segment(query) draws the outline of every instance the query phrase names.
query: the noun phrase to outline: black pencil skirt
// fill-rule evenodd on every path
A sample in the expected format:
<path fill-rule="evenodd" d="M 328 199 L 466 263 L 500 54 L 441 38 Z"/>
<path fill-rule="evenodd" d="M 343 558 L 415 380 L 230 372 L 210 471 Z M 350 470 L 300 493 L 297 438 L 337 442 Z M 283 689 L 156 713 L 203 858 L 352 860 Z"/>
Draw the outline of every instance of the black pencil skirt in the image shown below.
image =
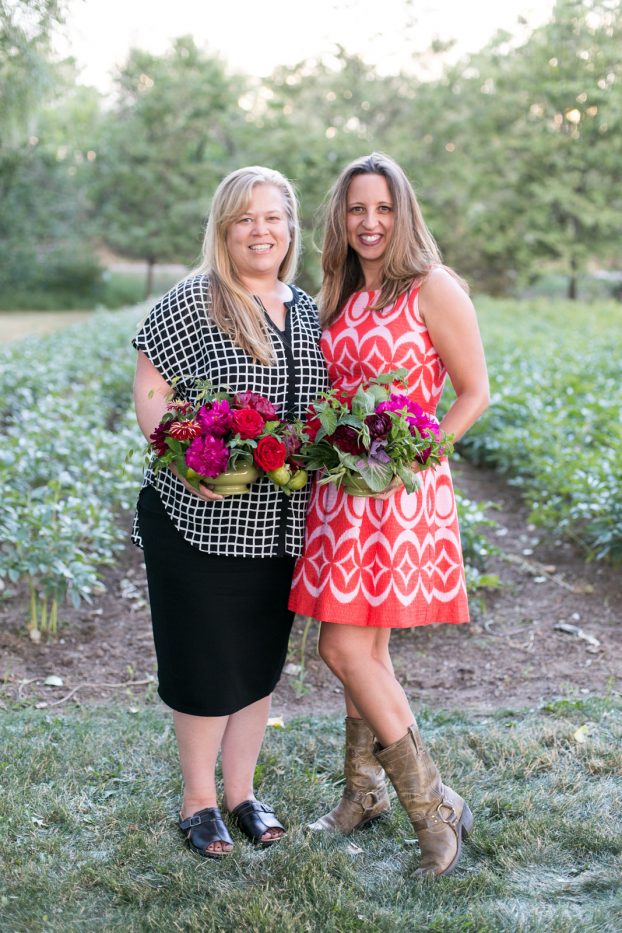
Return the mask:
<path fill-rule="evenodd" d="M 175 711 L 202 716 L 224 716 L 237 711 L 270 694 L 278 682 L 286 656 L 293 615 L 287 608 L 295 557 L 259 558 L 222 557 L 206 554 L 188 543 L 170 520 L 155 489 L 149 485 L 141 491 L 138 505 L 158 667 L 159 697 Z"/>

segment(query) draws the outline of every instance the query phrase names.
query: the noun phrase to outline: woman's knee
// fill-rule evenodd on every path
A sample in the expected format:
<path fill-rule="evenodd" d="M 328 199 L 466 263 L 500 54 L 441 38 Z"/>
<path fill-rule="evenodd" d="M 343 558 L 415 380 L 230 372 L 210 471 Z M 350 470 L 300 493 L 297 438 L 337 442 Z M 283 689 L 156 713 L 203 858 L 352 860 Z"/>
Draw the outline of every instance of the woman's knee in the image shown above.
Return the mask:
<path fill-rule="evenodd" d="M 348 676 L 352 669 L 360 666 L 373 659 L 373 649 L 371 641 L 365 638 L 363 631 L 360 638 L 354 638 L 350 632 L 333 625 L 330 629 L 323 626 L 320 636 L 318 650 L 321 658 L 333 673 L 341 680 L 347 680 Z"/>

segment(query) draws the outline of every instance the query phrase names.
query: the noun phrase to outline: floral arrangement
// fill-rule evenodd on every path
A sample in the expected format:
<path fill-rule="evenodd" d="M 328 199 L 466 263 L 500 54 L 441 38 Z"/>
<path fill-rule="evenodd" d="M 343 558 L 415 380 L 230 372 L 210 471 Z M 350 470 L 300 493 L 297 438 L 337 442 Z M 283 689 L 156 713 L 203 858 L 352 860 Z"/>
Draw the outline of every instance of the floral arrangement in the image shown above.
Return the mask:
<path fill-rule="evenodd" d="M 174 466 L 178 474 L 198 490 L 200 482 L 218 487 L 218 477 L 251 466 L 258 471 L 249 481 L 264 472 L 287 494 L 303 488 L 307 481 L 307 473 L 302 467 L 301 453 L 303 437 L 302 423 L 298 421 L 285 421 L 280 418 L 271 402 L 264 396 L 248 391 L 235 393 L 213 392 L 209 381 L 200 381 L 196 403 L 174 400 L 170 402 L 161 421 L 150 436 L 148 453 L 153 456 L 152 469 L 156 472 L 164 467 Z"/>
<path fill-rule="evenodd" d="M 407 389 L 405 368 L 378 377 L 360 386 L 352 397 L 347 397 L 333 390 L 322 395 L 309 409 L 305 430 L 308 440 L 304 450 L 304 459 L 308 469 L 324 470 L 319 484 L 333 483 L 356 495 L 368 495 L 384 491 L 395 477 L 399 477 L 409 493 L 418 487 L 417 474 L 421 469 L 436 466 L 443 455 L 452 452 L 451 437 L 441 432 L 438 422 L 404 394 L 391 387 L 396 384 Z"/>

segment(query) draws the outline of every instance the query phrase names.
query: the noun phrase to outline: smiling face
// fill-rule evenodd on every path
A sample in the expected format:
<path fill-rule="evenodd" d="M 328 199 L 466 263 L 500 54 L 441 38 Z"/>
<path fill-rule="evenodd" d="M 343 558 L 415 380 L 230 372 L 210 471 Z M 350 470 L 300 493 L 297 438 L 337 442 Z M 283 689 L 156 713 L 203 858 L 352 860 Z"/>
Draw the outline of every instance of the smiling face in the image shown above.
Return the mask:
<path fill-rule="evenodd" d="M 356 174 L 348 187 L 346 227 L 348 242 L 359 258 L 366 278 L 376 278 L 382 266 L 384 256 L 392 235 L 394 226 L 394 204 L 387 181 L 381 174 Z"/>
<path fill-rule="evenodd" d="M 272 184 L 260 183 L 253 187 L 250 200 L 245 211 L 231 223 L 227 230 L 226 243 L 229 254 L 238 276 L 242 282 L 254 283 L 260 280 L 278 278 L 278 271 L 287 253 L 290 243 L 289 220 L 283 195 L 279 189 Z"/>

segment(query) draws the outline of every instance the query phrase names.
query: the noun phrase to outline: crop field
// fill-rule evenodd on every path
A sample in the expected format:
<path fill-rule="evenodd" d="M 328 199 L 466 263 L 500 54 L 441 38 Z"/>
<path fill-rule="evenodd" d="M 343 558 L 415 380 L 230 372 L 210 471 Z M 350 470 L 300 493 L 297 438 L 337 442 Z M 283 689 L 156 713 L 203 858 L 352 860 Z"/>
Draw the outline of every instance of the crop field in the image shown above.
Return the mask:
<path fill-rule="evenodd" d="M 59 606 L 66 595 L 75 605 L 82 599 L 89 600 L 97 587 L 98 567 L 114 562 L 115 551 L 128 532 L 117 520 L 118 511 L 131 509 L 139 486 L 144 442 L 134 419 L 131 392 L 135 355 L 129 342 L 144 311 L 131 309 L 120 312 L 100 312 L 88 321 L 48 335 L 23 339 L 0 348 L 0 484 L 5 491 L 0 506 L 0 583 L 9 596 L 12 584 L 25 583 L 30 590 L 30 629 L 55 631 Z M 487 579 L 479 570 L 486 548 L 478 530 L 487 520 L 481 507 L 458 494 L 469 577 L 472 587 Z M 126 461 L 129 450 L 135 451 L 132 460 Z"/>
<path fill-rule="evenodd" d="M 618 303 L 528 302 L 486 299 L 477 303 L 490 372 L 493 398 L 491 408 L 469 432 L 459 448 L 472 461 L 489 465 L 510 477 L 531 506 L 531 520 L 577 542 L 589 557 L 622 559 L 622 381 L 620 377 L 622 354 L 622 305 Z"/>
<path fill-rule="evenodd" d="M 622 922 L 620 891 L 620 701 L 612 679 L 599 697 L 586 687 L 517 711 L 498 708 L 489 714 L 418 708 L 422 728 L 445 776 L 471 801 L 478 823 L 456 875 L 432 884 L 412 877 L 418 856 L 413 831 L 396 802 L 389 820 L 352 838 L 315 839 L 303 830 L 306 822 L 329 807 L 341 791 L 341 721 L 326 717 L 286 718 L 284 729 L 270 729 L 256 772 L 257 792 L 278 806 L 290 826 L 287 839 L 272 850 L 254 850 L 236 835 L 236 854 L 220 865 L 187 853 L 174 823 L 181 782 L 170 721 L 148 691 L 144 699 L 120 692 L 109 706 L 30 704 L 22 695 L 5 704 L 0 730 L 0 854 L 4 867 L 0 884 L 0 931 L 143 930 L 353 931 L 451 933 L 615 933 Z M 130 403 L 134 356 L 129 341 L 143 310 L 107 312 L 53 334 L 24 338 L 0 349 L 0 603 L 24 600 L 31 630 L 53 636 L 65 599 L 76 605 L 96 597 L 102 567 L 116 568 L 140 480 L 141 457 L 126 454 L 143 446 Z M 461 444 L 461 455 L 503 472 L 528 500 L 534 522 L 574 541 L 603 564 L 619 556 L 621 546 L 620 415 L 618 307 L 486 301 L 478 302 L 493 387 L 493 406 Z M 486 588 L 488 543 L 482 532 L 496 513 L 457 494 L 470 589 Z M 476 643 L 487 635 L 460 641 L 462 663 L 477 668 Z M 414 648 L 400 657 L 411 670 L 418 660 Z M 525 652 L 516 663 L 532 665 L 538 656 Z M 91 669 L 87 650 L 78 677 Z M 32 645 L 23 628 L 14 636 Z M 442 653 L 438 639 L 430 652 Z"/>

